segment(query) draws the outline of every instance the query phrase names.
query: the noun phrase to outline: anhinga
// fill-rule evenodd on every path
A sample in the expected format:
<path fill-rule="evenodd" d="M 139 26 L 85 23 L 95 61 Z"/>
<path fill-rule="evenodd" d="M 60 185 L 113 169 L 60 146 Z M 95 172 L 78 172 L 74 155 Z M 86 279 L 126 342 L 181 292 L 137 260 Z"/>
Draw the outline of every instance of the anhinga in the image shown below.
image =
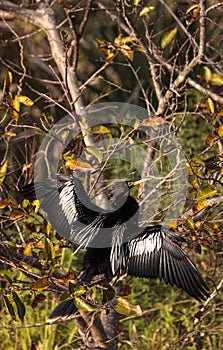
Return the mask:
<path fill-rule="evenodd" d="M 186 240 L 170 230 L 160 225 L 150 226 L 143 228 L 138 226 L 138 204 L 129 192 L 130 188 L 139 183 L 138 181 L 132 183 L 128 182 L 123 183 L 115 182 L 115 194 L 113 202 L 113 211 L 107 212 L 93 203 L 86 193 L 80 180 L 76 176 L 67 177 L 59 175 L 57 179 L 47 179 L 35 185 L 38 198 L 42 198 L 42 207 L 46 212 L 54 229 L 71 241 L 75 243 L 77 249 L 84 247 L 86 251 L 84 258 L 83 271 L 79 281 L 90 282 L 95 275 L 104 274 L 107 280 L 123 275 L 148 278 L 158 278 L 168 284 L 175 285 L 180 288 L 199 301 L 204 300 L 208 297 L 208 288 L 196 267 L 179 245 Z M 51 322 L 57 319 L 70 319 L 77 310 L 74 301 L 70 299 L 62 302 L 55 308 L 49 317 Z M 26 194 L 30 193 L 31 187 L 26 189 Z M 118 202 L 124 198 L 121 207 Z"/>

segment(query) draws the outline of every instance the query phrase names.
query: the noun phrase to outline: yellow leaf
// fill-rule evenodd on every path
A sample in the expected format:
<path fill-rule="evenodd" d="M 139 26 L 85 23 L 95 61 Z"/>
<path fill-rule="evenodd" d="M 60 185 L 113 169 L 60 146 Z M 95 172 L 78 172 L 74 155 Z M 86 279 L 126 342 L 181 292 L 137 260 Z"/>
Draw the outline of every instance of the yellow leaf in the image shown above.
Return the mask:
<path fill-rule="evenodd" d="M 74 159 L 68 159 L 65 164 L 65 168 L 67 168 L 71 170 L 77 170 L 90 171 L 92 170 L 92 166 L 89 163 Z"/>
<path fill-rule="evenodd" d="M 8 70 L 7 70 L 4 80 L 3 90 L 3 94 L 1 95 L 5 96 L 4 95 L 9 93 L 10 88 L 13 78 L 13 77 L 12 73 Z"/>
<path fill-rule="evenodd" d="M 146 7 L 142 7 L 144 8 L 140 11 L 139 16 L 140 17 L 147 16 L 150 12 L 154 10 L 156 8 L 153 6 L 144 6 Z"/>
<path fill-rule="evenodd" d="M 8 137 L 15 137 L 16 135 L 17 134 L 13 132 L 9 130 L 10 131 L 5 132 L 3 136 Z"/>
<path fill-rule="evenodd" d="M 218 129 L 218 133 L 221 138 L 223 135 L 223 125 L 221 125 Z"/>
<path fill-rule="evenodd" d="M 194 204 L 193 208 L 193 212 L 196 213 L 197 213 L 208 205 L 208 201 L 206 199 L 202 199 L 204 200 L 201 200 Z"/>
<path fill-rule="evenodd" d="M 210 133 L 206 139 L 206 144 L 209 145 L 213 144 L 213 143 L 219 139 L 219 136 L 213 133 Z"/>
<path fill-rule="evenodd" d="M 119 36 L 115 38 L 114 43 L 114 45 L 118 46 L 122 46 L 130 42 L 133 42 L 138 40 L 135 36 L 131 37 L 131 36 L 126 37 L 122 37 L 122 35 L 119 35 Z"/>
<path fill-rule="evenodd" d="M 50 283 L 50 282 L 47 276 L 45 276 L 41 278 L 31 284 L 30 287 L 31 290 L 40 291 L 41 291 L 49 287 Z"/>
<path fill-rule="evenodd" d="M 22 168 L 22 173 L 23 173 L 28 169 L 32 167 L 32 163 L 26 163 L 28 164 L 24 164 Z"/>
<path fill-rule="evenodd" d="M 23 251 L 24 255 L 28 256 L 32 256 L 32 251 L 31 246 L 32 248 L 32 242 L 30 242 L 25 246 L 24 251 L 24 253 Z"/>
<path fill-rule="evenodd" d="M 90 133 L 93 134 L 110 134 L 110 130 L 106 127 L 102 125 L 98 125 L 90 129 Z"/>
<path fill-rule="evenodd" d="M 162 49 L 165 49 L 168 44 L 173 40 L 177 33 L 177 27 L 173 27 L 173 28 L 168 29 L 164 31 L 161 37 L 160 44 L 160 45 Z"/>
<path fill-rule="evenodd" d="M 188 172 L 189 175 L 194 175 L 193 167 L 187 162 L 186 165 Z"/>
<path fill-rule="evenodd" d="M 2 184 L 5 178 L 7 172 L 7 168 L 8 164 L 7 159 L 0 167 L 0 185 Z"/>
<path fill-rule="evenodd" d="M 186 23 L 188 27 L 193 23 L 198 16 L 200 11 L 200 8 L 198 4 L 193 4 L 187 9 L 186 14 Z"/>
<path fill-rule="evenodd" d="M 36 209 L 34 210 L 36 214 L 37 213 L 38 213 L 40 207 L 40 203 L 38 199 L 32 201 L 32 206 Z"/>
<path fill-rule="evenodd" d="M 19 118 L 20 112 L 19 114 L 20 110 L 20 103 L 18 99 L 17 98 L 10 100 L 10 113 L 13 119 L 14 119 L 17 123 Z"/>
<path fill-rule="evenodd" d="M 223 85 L 223 76 L 217 73 L 213 73 L 211 76 L 210 83 L 214 85 L 221 86 Z"/>
<path fill-rule="evenodd" d="M 223 109 L 220 109 L 218 113 L 218 117 L 223 117 Z"/>
<path fill-rule="evenodd" d="M 209 113 L 211 113 L 213 115 L 215 112 L 215 108 L 213 100 L 211 98 L 207 98 L 206 103 L 206 107 Z"/>
<path fill-rule="evenodd" d="M 24 212 L 21 210 L 17 209 L 13 209 L 9 217 L 9 219 L 13 221 L 18 219 L 22 217 L 23 215 L 24 217 Z"/>
<path fill-rule="evenodd" d="M 29 98 L 26 96 L 22 95 L 18 95 L 16 98 L 19 102 L 27 106 L 31 106 L 33 105 L 33 101 Z"/>
<path fill-rule="evenodd" d="M 129 60 L 133 61 L 134 54 L 130 47 L 127 45 L 122 45 L 120 48 L 120 50 L 124 56 L 126 56 Z"/>
<path fill-rule="evenodd" d="M 7 206 L 15 206 L 19 205 L 12 199 L 10 198 L 6 198 L 0 201 L 0 209 L 5 208 Z"/>

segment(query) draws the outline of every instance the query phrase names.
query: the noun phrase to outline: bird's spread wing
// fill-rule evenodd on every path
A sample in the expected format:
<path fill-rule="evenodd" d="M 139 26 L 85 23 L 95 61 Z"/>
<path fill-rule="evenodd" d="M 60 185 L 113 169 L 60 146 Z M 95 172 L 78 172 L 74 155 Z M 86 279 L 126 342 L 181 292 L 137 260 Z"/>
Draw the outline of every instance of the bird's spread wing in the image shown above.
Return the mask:
<path fill-rule="evenodd" d="M 179 288 L 181 288 L 191 296 L 198 300 L 205 300 L 208 295 L 208 288 L 196 267 L 190 259 L 177 243 L 181 238 L 160 226 L 146 227 L 139 235 L 127 244 L 127 252 L 128 256 L 127 263 L 127 273 L 132 276 L 151 278 L 158 278 L 168 284 L 175 285 Z"/>
<path fill-rule="evenodd" d="M 74 190 L 73 186 L 72 181 L 67 181 L 65 185 L 60 192 L 59 197 L 59 204 L 61 207 L 61 209 L 67 220 L 69 224 L 72 224 L 77 218 L 77 213 L 74 195 Z"/>
<path fill-rule="evenodd" d="M 31 200 L 35 199 L 37 195 L 37 197 L 41 202 L 41 208 L 46 212 L 48 220 L 50 221 L 54 229 L 59 233 L 65 237 L 69 239 L 70 226 L 66 216 L 65 216 L 60 203 L 60 193 L 63 188 L 63 184 L 60 184 L 58 188 L 57 180 L 48 178 L 42 181 L 38 183 L 38 182 L 34 184 L 28 185 L 22 190 L 22 196 Z"/>
<path fill-rule="evenodd" d="M 126 223 L 118 223 L 114 226 L 114 230 L 112 236 L 111 249 L 110 258 L 110 262 L 113 275 L 116 275 L 117 273 L 121 273 L 123 268 L 126 264 L 125 254 L 123 246 L 123 236 L 125 231 L 127 227 Z"/>

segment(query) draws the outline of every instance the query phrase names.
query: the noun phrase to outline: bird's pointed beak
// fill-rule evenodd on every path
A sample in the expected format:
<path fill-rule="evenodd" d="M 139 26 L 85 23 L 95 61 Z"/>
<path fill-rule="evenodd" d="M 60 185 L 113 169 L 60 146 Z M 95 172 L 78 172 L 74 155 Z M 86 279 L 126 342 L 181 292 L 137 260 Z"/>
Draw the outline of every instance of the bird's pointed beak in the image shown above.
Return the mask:
<path fill-rule="evenodd" d="M 133 188 L 134 187 L 139 185 L 147 181 L 147 179 L 140 179 L 142 180 L 138 180 L 132 183 Z"/>

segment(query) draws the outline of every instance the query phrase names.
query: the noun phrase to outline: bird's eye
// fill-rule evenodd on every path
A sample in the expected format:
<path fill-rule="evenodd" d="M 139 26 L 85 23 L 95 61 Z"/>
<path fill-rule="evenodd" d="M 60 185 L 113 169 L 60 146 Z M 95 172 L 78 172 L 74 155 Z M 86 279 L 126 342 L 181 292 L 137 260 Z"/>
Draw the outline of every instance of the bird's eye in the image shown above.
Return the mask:
<path fill-rule="evenodd" d="M 134 188 L 134 183 L 132 181 L 128 181 L 130 182 L 127 182 L 127 184 L 130 190 L 133 186 Z"/>

